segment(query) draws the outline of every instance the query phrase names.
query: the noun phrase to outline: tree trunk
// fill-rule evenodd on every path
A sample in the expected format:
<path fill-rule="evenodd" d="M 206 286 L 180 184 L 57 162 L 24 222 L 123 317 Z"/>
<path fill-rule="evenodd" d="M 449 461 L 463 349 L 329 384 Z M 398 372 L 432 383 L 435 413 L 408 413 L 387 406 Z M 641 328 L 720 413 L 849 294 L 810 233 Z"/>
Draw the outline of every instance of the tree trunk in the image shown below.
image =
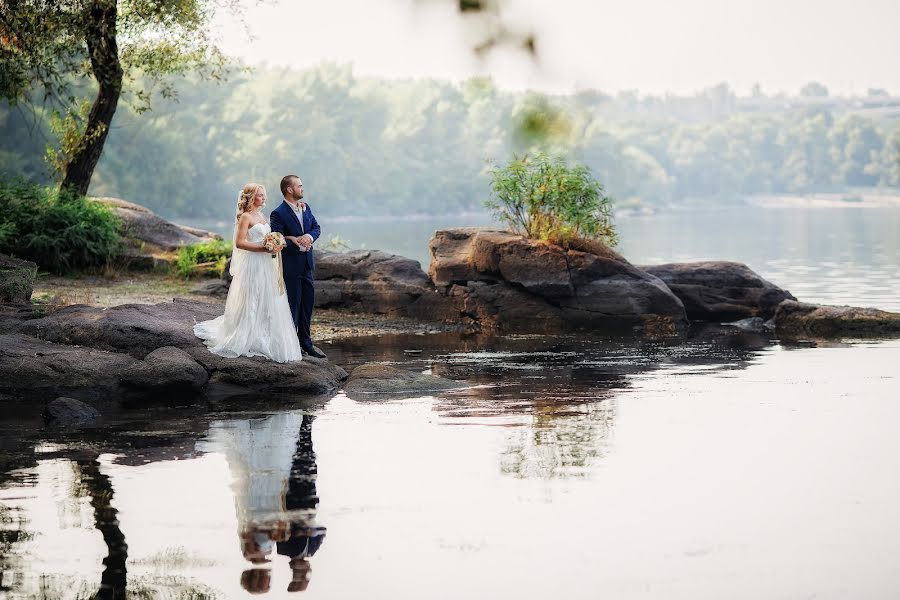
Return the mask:
<path fill-rule="evenodd" d="M 90 503 L 94 510 L 95 527 L 100 532 L 107 547 L 108 554 L 103 560 L 104 569 L 102 573 L 100 586 L 93 598 L 116 600 L 126 598 L 127 578 L 127 545 L 118 520 L 118 511 L 112 504 L 114 492 L 110 478 L 100 471 L 100 464 L 96 457 L 81 457 L 77 461 L 81 474 L 81 479 L 87 490 L 90 498 Z"/>
<path fill-rule="evenodd" d="M 67 165 L 62 186 L 83 195 L 87 193 L 94 170 L 100 158 L 110 125 L 116 110 L 122 87 L 123 71 L 119 60 L 116 36 L 117 6 L 116 0 L 92 0 L 84 14 L 86 40 L 93 73 L 99 85 L 98 95 L 92 107 L 82 139 L 76 152 Z"/>

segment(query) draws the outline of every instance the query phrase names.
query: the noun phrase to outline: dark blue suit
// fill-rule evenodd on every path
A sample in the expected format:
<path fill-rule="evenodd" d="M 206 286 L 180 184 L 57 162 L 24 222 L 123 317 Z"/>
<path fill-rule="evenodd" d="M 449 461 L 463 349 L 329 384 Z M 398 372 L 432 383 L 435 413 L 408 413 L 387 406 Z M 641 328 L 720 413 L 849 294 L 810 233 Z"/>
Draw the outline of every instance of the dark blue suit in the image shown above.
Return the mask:
<path fill-rule="evenodd" d="M 295 244 L 289 242 L 282 252 L 284 282 L 294 324 L 297 330 L 299 340 L 302 348 L 308 350 L 312 348 L 310 329 L 311 318 L 314 304 L 314 259 L 313 250 L 302 252 Z M 308 204 L 302 214 L 302 226 L 293 208 L 283 201 L 270 215 L 270 224 L 273 232 L 279 232 L 286 236 L 294 236 L 298 237 L 308 234 L 316 241 L 320 234 L 320 228 Z"/>

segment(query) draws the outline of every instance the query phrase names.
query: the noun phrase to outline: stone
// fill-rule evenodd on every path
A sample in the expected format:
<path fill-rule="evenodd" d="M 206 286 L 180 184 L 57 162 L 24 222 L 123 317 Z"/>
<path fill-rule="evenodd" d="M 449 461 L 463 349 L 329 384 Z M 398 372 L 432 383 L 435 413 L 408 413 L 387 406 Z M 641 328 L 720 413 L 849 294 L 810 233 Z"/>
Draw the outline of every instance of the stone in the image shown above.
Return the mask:
<path fill-rule="evenodd" d="M 55 397 L 62 395 L 97 396 L 109 397 L 120 392 L 120 376 L 136 366 L 140 362 L 131 356 L 89 348 L 72 346 L 54 343 L 19 334 L 0 334 L 0 393 L 27 399 Z"/>
<path fill-rule="evenodd" d="M 846 306 L 826 306 L 787 300 L 778 305 L 774 319 L 777 334 L 781 336 L 806 336 L 827 338 L 834 337 L 849 337 L 858 336 L 862 337 L 895 336 L 900 334 L 900 313 L 889 312 L 873 308 L 865 308 Z"/>
<path fill-rule="evenodd" d="M 755 333 L 766 333 L 771 331 L 775 328 L 761 317 L 752 317 L 728 323 L 726 325 L 748 332 Z"/>
<path fill-rule="evenodd" d="M 795 300 L 794 296 L 763 278 L 742 263 L 723 261 L 706 261 L 704 262 L 676 263 L 639 267 L 644 271 L 661 279 L 683 303 L 688 317 L 692 320 L 724 322 L 754 317 L 771 318 L 780 302 L 784 300 Z"/>
<path fill-rule="evenodd" d="M 434 288 L 418 261 L 377 250 L 356 250 L 348 252 L 317 252 L 315 277 L 316 287 L 316 307 L 343 309 L 351 311 L 401 315 L 406 313 L 406 309 L 424 295 L 434 293 Z"/>
<path fill-rule="evenodd" d="M 223 313 L 225 307 L 204 302 L 178 299 L 172 302 L 152 305 L 142 304 L 128 304 L 105 308 L 82 305 L 74 305 L 62 308 L 46 317 L 25 322 L 18 330 L 22 333 L 57 343 L 82 346 L 126 353 L 141 360 L 155 349 L 168 346 L 179 348 L 203 347 L 202 342 L 193 334 L 193 325 L 198 322 L 215 318 Z"/>
<path fill-rule="evenodd" d="M 37 275 L 37 265 L 32 262 L 0 254 L 0 303 L 12 303 L 21 304 L 30 303 L 34 282 Z"/>
<path fill-rule="evenodd" d="M 156 349 L 147 355 L 142 362 L 136 365 L 122 375 L 122 383 L 126 386 L 134 389 L 181 394 L 198 393 L 203 389 L 209 378 L 207 371 L 182 349 L 169 346 Z"/>
<path fill-rule="evenodd" d="M 380 363 L 366 363 L 355 368 L 342 388 L 349 397 L 356 399 L 378 399 L 388 396 L 419 394 L 424 394 L 466 387 L 466 383 L 456 381 L 428 374 L 405 371 Z"/>
<path fill-rule="evenodd" d="M 22 367 L 30 379 L 40 380 L 53 363 L 51 359 L 34 361 L 27 358 L 44 352 L 42 344 L 63 356 L 80 351 L 93 361 L 94 353 L 108 359 L 109 364 L 92 375 L 91 369 L 81 372 L 74 360 L 58 364 L 48 380 L 54 389 L 57 376 L 63 382 L 71 374 L 72 388 L 115 390 L 136 394 L 158 395 L 159 390 L 175 390 L 185 394 L 213 394 L 219 396 L 254 393 L 259 394 L 301 395 L 320 394 L 334 390 L 348 376 L 343 369 L 324 360 L 305 357 L 302 361 L 282 364 L 262 358 L 224 358 L 213 354 L 193 333 L 193 324 L 221 315 L 225 307 L 196 301 L 178 301 L 153 305 L 123 305 L 106 309 L 81 305 L 63 308 L 47 317 L 27 321 L 16 329 L 15 342 L 26 345 L 20 351 L 5 358 L 9 374 Z M 14 380 L 9 382 L 9 393 L 28 394 L 32 384 Z M 207 373 L 210 377 L 205 388 L 201 381 Z"/>
<path fill-rule="evenodd" d="M 190 227 L 183 227 L 170 222 L 158 216 L 146 207 L 120 199 L 104 197 L 95 200 L 110 207 L 122 223 L 122 234 L 126 237 L 141 242 L 146 245 L 146 252 L 170 252 L 176 250 L 181 246 L 188 245 L 211 239 L 221 239 L 221 236 L 211 232 Z"/>
<path fill-rule="evenodd" d="M 95 408 L 79 400 L 65 397 L 59 397 L 47 404 L 42 412 L 42 416 L 49 426 L 67 426 L 87 424 L 93 423 L 100 416 L 100 412 Z"/>
<path fill-rule="evenodd" d="M 465 322 L 473 330 L 489 329 L 527 331 L 546 331 L 584 329 L 605 331 L 678 332 L 687 326 L 687 317 L 682 303 L 660 279 L 637 268 L 616 252 L 602 244 L 587 242 L 568 249 L 503 231 L 479 228 L 461 228 L 436 232 L 430 243 L 432 260 L 429 273 L 439 292 L 450 300 L 450 307 L 443 312 L 445 319 Z"/>

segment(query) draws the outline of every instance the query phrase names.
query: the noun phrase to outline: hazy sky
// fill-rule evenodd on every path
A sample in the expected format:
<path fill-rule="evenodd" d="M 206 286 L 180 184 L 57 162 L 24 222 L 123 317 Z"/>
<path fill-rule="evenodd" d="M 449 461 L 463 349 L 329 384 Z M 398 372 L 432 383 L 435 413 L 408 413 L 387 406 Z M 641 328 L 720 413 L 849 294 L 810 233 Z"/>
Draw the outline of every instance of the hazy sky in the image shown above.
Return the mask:
<path fill-rule="evenodd" d="M 508 0 L 504 12 L 508 22 L 536 32 L 539 64 L 531 63 L 526 53 L 508 50 L 496 51 L 480 62 L 470 50 L 477 41 L 477 29 L 457 15 L 456 0 L 272 0 L 258 7 L 254 0 L 245 0 L 250 30 L 256 39 L 247 41 L 232 20 L 220 18 L 224 50 L 251 63 L 264 62 L 303 68 L 325 61 L 353 64 L 355 73 L 399 77 L 421 76 L 455 79 L 489 73 L 500 85 L 565 91 L 588 86 L 612 92 L 632 88 L 644 93 L 690 93 L 725 81 L 744 94 L 758 81 L 766 92 L 795 92 L 808 80 L 822 81 L 835 93 L 864 93 L 870 87 L 881 87 L 900 95 L 900 0 L 559 0 Z"/>

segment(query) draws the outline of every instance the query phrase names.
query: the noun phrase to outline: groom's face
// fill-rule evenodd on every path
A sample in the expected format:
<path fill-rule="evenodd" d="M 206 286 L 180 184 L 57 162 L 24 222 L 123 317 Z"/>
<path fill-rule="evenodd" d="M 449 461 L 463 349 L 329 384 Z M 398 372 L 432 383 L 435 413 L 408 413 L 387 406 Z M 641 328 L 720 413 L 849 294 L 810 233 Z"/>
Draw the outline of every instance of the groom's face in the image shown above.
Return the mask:
<path fill-rule="evenodd" d="M 303 192 L 304 190 L 302 181 L 299 178 L 294 180 L 292 187 L 292 192 L 293 198 L 298 200 L 303 198 L 304 196 Z"/>

